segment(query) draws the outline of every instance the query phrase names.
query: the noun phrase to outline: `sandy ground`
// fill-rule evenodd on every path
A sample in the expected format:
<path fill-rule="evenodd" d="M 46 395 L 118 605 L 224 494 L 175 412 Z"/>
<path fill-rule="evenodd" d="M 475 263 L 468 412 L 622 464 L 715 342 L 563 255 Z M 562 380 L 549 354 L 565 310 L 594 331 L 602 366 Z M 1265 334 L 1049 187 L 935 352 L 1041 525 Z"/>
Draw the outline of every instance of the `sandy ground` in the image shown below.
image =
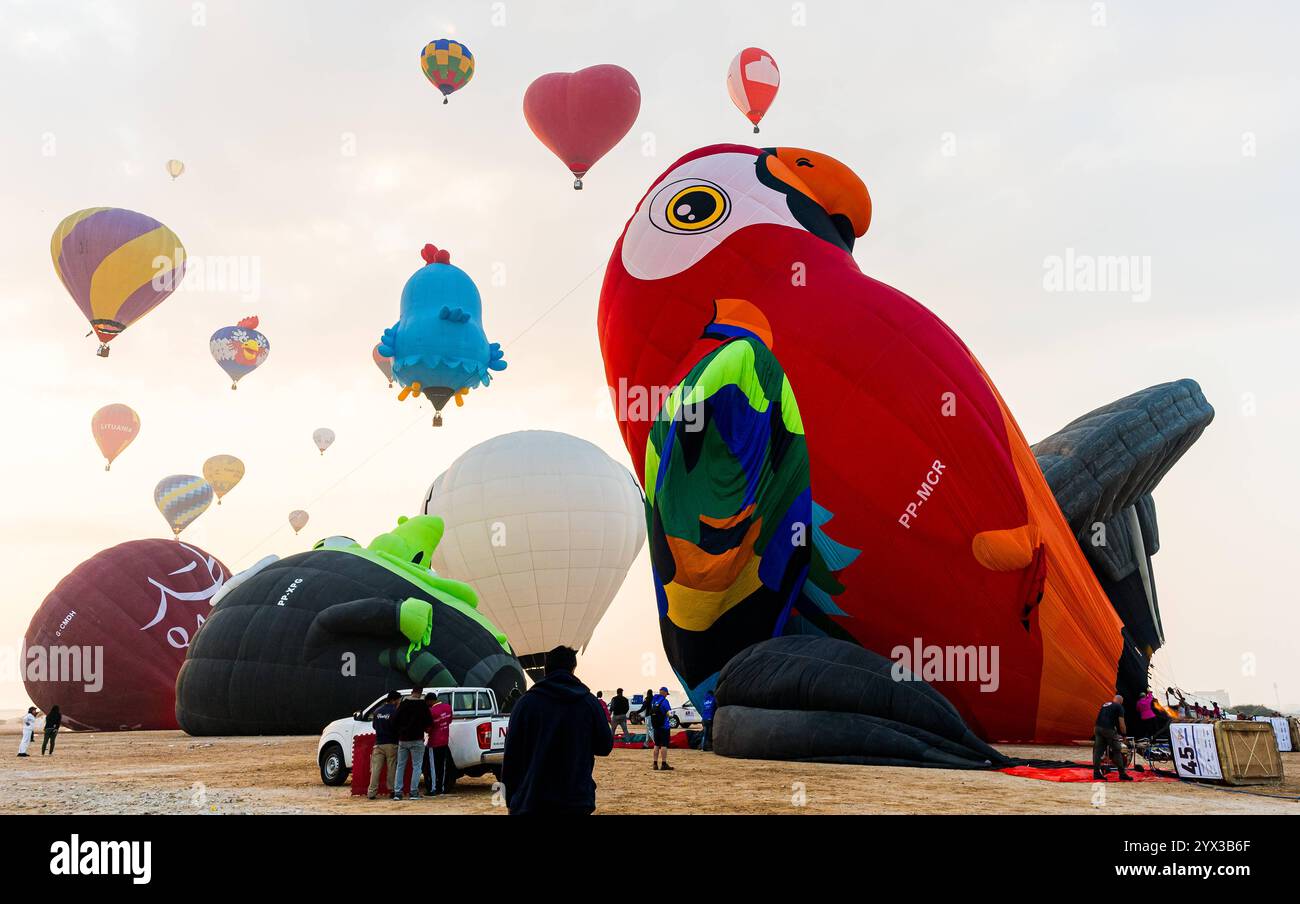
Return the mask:
<path fill-rule="evenodd" d="M 649 751 L 619 749 L 596 764 L 599 813 L 768 814 L 1050 813 L 1300 813 L 1300 803 L 1178 783 L 1108 784 L 1099 806 L 1091 783 L 1061 784 L 982 772 L 786 763 L 728 759 L 697 751 L 673 750 L 669 756 L 675 772 L 652 772 Z M 315 762 L 315 737 L 193 738 L 181 732 L 59 733 L 55 757 L 39 757 L 39 734 L 28 759 L 16 758 L 17 729 L 0 725 L 0 813 L 402 813 L 506 813 L 490 778 L 462 780 L 450 797 L 402 803 L 351 797 L 347 787 L 327 788 L 321 783 Z M 1079 748 L 1007 747 L 1003 750 L 1017 756 L 1079 760 L 1088 752 Z M 1289 779 L 1282 787 L 1251 790 L 1300 798 L 1300 754 L 1283 754 Z"/>

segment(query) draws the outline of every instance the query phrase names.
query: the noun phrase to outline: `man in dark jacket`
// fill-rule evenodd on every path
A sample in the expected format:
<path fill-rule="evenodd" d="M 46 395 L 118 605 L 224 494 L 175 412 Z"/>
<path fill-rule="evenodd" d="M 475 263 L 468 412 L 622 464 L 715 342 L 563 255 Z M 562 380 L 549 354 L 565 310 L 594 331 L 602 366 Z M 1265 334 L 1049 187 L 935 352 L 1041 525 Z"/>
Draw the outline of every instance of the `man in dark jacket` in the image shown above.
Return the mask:
<path fill-rule="evenodd" d="M 1093 752 L 1094 780 L 1106 780 L 1101 768 L 1101 758 L 1108 749 L 1121 781 L 1133 781 L 1132 777 L 1126 772 L 1124 754 L 1119 738 L 1126 733 L 1123 704 L 1124 700 L 1120 694 L 1101 706 L 1095 725 Z"/>
<path fill-rule="evenodd" d="M 409 697 L 403 699 L 399 705 L 395 719 L 398 741 L 396 772 L 396 782 L 393 788 L 392 800 L 402 800 L 408 762 L 411 768 L 409 800 L 421 800 L 418 787 L 421 774 L 425 748 L 425 734 L 432 724 L 432 719 L 429 706 L 424 700 L 422 687 L 416 686 Z"/>
<path fill-rule="evenodd" d="M 562 645 L 545 654 L 545 677 L 522 696 L 512 709 L 506 740 L 503 770 L 507 806 L 511 815 L 540 814 L 590 815 L 596 807 L 596 785 L 592 777 L 595 756 L 608 756 L 613 746 L 612 731 L 600 704 L 583 683 L 575 677 L 576 651 Z"/>
<path fill-rule="evenodd" d="M 628 717 L 630 706 L 629 699 L 625 696 L 622 688 L 618 688 L 615 695 L 610 701 L 611 728 L 614 732 L 621 726 L 623 730 L 623 737 L 625 742 L 629 734 Z"/>

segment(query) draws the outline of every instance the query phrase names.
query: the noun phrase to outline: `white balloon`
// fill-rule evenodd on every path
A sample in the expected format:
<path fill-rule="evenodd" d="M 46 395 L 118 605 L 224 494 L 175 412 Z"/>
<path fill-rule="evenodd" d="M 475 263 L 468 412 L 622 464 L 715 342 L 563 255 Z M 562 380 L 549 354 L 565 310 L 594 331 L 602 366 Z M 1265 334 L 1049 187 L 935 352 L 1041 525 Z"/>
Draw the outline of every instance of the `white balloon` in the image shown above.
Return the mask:
<path fill-rule="evenodd" d="M 332 429 L 323 427 L 316 429 L 313 433 L 313 440 L 323 456 L 326 449 L 335 441 L 336 435 Z"/>
<path fill-rule="evenodd" d="M 540 666 L 540 655 L 560 644 L 584 649 L 645 541 L 644 498 L 632 474 L 594 444 L 567 434 L 548 431 L 523 431 L 497 436 L 466 451 L 433 483 L 426 495 L 423 512 L 443 518 L 446 529 L 430 563 L 437 572 L 472 584 L 480 597 L 479 609 L 506 634 L 517 656 L 530 668 Z"/>

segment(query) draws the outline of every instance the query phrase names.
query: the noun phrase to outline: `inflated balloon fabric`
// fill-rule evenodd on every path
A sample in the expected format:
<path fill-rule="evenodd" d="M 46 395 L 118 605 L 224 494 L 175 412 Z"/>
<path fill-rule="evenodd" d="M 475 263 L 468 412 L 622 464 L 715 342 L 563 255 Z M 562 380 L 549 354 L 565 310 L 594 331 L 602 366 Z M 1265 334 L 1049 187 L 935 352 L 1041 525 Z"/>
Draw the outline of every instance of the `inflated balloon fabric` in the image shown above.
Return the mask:
<path fill-rule="evenodd" d="M 717 684 L 714 750 L 729 757 L 886 765 L 934 766 L 948 768 L 987 768 L 1006 764 L 1006 758 L 974 736 L 952 705 L 928 684 L 919 680 L 897 680 L 892 673 L 894 662 L 854 644 L 829 638 L 796 635 L 773 639 L 751 646 L 727 663 Z"/>
<path fill-rule="evenodd" d="M 30 699 L 45 711 L 59 704 L 66 724 L 74 728 L 103 731 L 135 729 L 175 729 L 175 683 L 188 646 L 210 612 L 212 601 L 230 575 L 222 563 L 196 546 L 168 539 L 144 539 L 125 542 L 100 552 L 78 565 L 50 592 L 32 618 L 24 638 L 24 684 Z"/>
<path fill-rule="evenodd" d="M 369 703 L 387 691 L 414 686 L 480 686 L 492 688 L 503 701 L 516 686 L 524 688 L 524 675 L 503 636 L 472 607 L 473 594 L 457 582 L 440 579 L 407 558 L 376 551 L 377 540 L 368 550 L 356 545 L 317 549 L 272 562 L 245 579 L 219 600 L 181 669 L 176 685 L 176 718 L 182 728 L 194 735 L 309 734 Z"/>
<path fill-rule="evenodd" d="M 432 558 L 435 569 L 468 581 L 478 593 L 480 610 L 506 633 L 516 653 L 531 667 L 541 665 L 540 658 L 559 643 L 583 649 L 615 596 L 646 539 L 642 496 L 631 473 L 590 441 L 555 431 L 520 431 L 495 437 L 466 450 L 430 487 L 424 502 L 424 512 L 443 518 L 447 529 Z"/>
<path fill-rule="evenodd" d="M 655 400 L 639 411 L 629 403 L 617 422 L 647 497 L 650 557 L 661 633 L 669 662 L 695 701 L 718 680 L 719 670 L 747 646 L 782 634 L 819 633 L 883 653 L 916 640 L 941 648 L 971 645 L 1000 652 L 1001 681 L 989 692 L 970 682 L 936 677 L 934 683 L 978 736 L 991 741 L 1065 742 L 1090 733 L 1098 705 L 1134 674 L 1132 638 L 1079 542 L 1080 525 L 1069 519 L 988 371 L 949 326 L 919 301 L 863 273 L 851 251 L 872 220 L 868 188 L 846 164 L 809 148 L 714 145 L 683 155 L 644 191 L 609 259 L 597 319 L 608 385 L 621 399 L 643 393 Z M 1099 487 L 1085 514 L 1126 517 L 1131 540 L 1137 502 L 1170 463 L 1168 441 L 1151 438 L 1152 448 L 1098 469 Z M 1169 425 L 1178 451 L 1199 432 L 1173 425 L 1199 417 L 1191 386 L 1185 401 L 1144 405 L 1141 418 Z M 1148 569 L 1140 600 L 1154 626 Z"/>

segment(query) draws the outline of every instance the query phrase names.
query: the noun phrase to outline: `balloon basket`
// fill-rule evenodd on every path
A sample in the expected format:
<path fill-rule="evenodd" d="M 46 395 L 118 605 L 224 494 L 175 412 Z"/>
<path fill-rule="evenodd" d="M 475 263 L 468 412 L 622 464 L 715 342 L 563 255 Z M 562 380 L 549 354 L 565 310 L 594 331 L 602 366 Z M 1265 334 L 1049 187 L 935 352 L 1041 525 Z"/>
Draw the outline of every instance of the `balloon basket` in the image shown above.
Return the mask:
<path fill-rule="evenodd" d="M 443 425 L 443 421 L 442 417 L 440 413 L 435 413 L 435 414 L 432 420 L 432 427 L 440 427 Z"/>
<path fill-rule="evenodd" d="M 448 104 L 448 98 L 445 96 L 442 102 L 444 106 Z"/>
<path fill-rule="evenodd" d="M 106 464 L 104 470 L 107 472 L 111 470 L 111 464 Z"/>
<path fill-rule="evenodd" d="M 98 357 L 105 358 L 109 357 L 110 350 L 107 344 L 101 343 L 97 349 L 96 354 Z"/>
<path fill-rule="evenodd" d="M 758 125 L 755 125 L 753 129 L 753 133 L 755 134 L 759 134 L 760 130 Z"/>
<path fill-rule="evenodd" d="M 581 178 L 576 178 L 574 181 L 573 188 L 576 190 L 583 190 L 583 184 Z"/>

